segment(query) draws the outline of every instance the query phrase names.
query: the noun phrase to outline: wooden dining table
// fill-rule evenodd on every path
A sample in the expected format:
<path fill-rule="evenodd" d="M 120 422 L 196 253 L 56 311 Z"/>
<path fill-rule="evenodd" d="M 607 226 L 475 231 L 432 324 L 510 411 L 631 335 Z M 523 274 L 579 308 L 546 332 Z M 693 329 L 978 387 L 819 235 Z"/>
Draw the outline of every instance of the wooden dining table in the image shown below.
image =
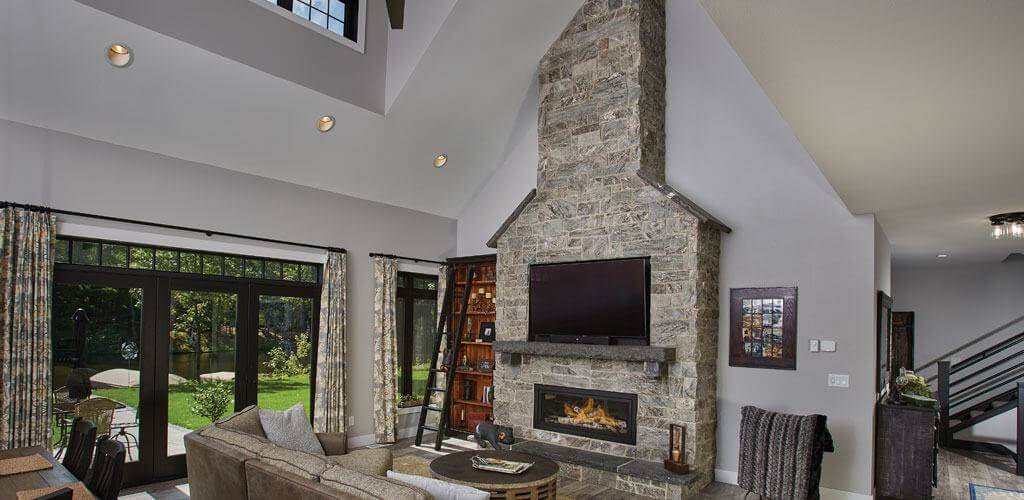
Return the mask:
<path fill-rule="evenodd" d="M 5 459 L 39 454 L 53 463 L 53 468 L 40 471 L 29 472 L 5 476 L 0 476 L 0 500 L 16 500 L 18 491 L 38 489 L 77 482 L 77 478 L 54 458 L 50 451 L 40 445 L 32 447 L 20 448 L 6 450 L 0 450 L 0 459 Z"/>

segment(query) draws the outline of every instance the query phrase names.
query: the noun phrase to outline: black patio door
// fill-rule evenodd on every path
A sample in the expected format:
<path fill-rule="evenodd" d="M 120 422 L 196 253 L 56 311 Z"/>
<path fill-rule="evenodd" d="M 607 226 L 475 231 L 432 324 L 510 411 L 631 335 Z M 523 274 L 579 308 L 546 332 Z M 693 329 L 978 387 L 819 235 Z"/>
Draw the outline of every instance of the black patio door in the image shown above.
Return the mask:
<path fill-rule="evenodd" d="M 155 375 L 157 368 L 155 337 L 157 310 L 158 280 L 153 277 L 102 272 L 57 270 L 54 281 L 52 333 L 53 337 L 54 447 L 57 452 L 66 445 L 68 424 L 77 415 L 97 421 L 101 431 L 125 443 L 128 448 L 124 480 L 127 485 L 149 482 L 154 476 L 154 458 L 159 447 L 160 428 L 157 424 Z M 75 373 L 78 368 L 93 374 L 91 381 L 93 401 L 84 406 L 70 398 L 80 386 Z M 78 345 L 75 333 L 76 323 L 85 327 L 89 340 Z"/>

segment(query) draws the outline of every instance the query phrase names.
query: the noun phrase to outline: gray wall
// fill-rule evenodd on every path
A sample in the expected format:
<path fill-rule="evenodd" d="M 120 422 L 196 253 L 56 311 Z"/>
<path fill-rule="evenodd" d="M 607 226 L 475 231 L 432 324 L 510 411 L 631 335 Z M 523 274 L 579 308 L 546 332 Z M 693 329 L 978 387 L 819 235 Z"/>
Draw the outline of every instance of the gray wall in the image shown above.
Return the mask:
<path fill-rule="evenodd" d="M 667 180 L 677 189 L 731 226 L 735 232 L 723 237 L 721 264 L 721 314 L 718 361 L 718 439 L 717 467 L 721 481 L 734 479 L 737 466 L 740 409 L 745 404 L 794 413 L 825 413 L 838 450 L 824 457 L 823 486 L 869 495 L 871 487 L 874 357 L 873 323 L 876 271 L 875 224 L 872 216 L 852 216 L 733 50 L 696 0 L 668 1 Z M 799 286 L 798 370 L 792 371 L 728 367 L 728 299 L 730 287 Z M 536 101 L 532 100 L 532 112 L 521 112 L 518 123 L 533 123 L 524 134 L 513 134 L 496 172 L 459 216 L 459 254 L 489 251 L 483 244 L 536 181 Z M 809 338 L 837 340 L 838 352 L 812 354 L 805 351 Z M 827 388 L 827 373 L 850 374 L 850 389 Z M 879 263 L 877 276 L 882 280 L 886 262 Z"/>
<path fill-rule="evenodd" d="M 371 340 L 373 280 L 368 252 L 376 251 L 434 259 L 453 255 L 456 223 L 450 219 L 186 161 L 52 131 L 0 120 L 0 200 L 49 205 L 55 208 L 210 229 L 346 248 L 349 252 L 348 325 L 348 414 L 357 417 L 350 436 L 372 434 L 372 344 Z"/>
<path fill-rule="evenodd" d="M 893 288 L 894 310 L 915 312 L 915 364 L 919 366 L 972 341 L 976 338 L 1024 315 L 1024 262 L 959 265 L 953 261 L 931 266 L 896 266 L 893 270 Z M 957 436 L 965 439 L 988 440 L 1013 444 L 1016 434 L 1016 412 L 1011 411 Z M 954 362 L 1008 337 L 1024 331 L 1024 322 L 1019 323 L 949 358 Z M 928 369 L 925 374 L 934 374 L 934 369 Z"/>
<path fill-rule="evenodd" d="M 359 36 L 364 42 L 365 53 L 361 53 L 311 29 L 247 0 L 76 0 L 81 3 L 173 38 L 180 40 L 322 93 L 378 113 L 384 114 L 388 34 L 389 26 L 384 2 L 379 0 L 361 2 L 360 8 L 367 8 L 365 32 Z"/>

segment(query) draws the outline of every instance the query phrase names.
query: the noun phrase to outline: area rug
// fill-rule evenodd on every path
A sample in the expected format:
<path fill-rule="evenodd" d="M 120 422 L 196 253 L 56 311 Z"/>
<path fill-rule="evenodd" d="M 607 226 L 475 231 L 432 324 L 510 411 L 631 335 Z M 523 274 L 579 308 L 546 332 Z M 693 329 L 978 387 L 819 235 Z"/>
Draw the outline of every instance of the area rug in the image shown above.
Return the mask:
<path fill-rule="evenodd" d="M 1009 490 L 988 486 L 974 484 L 970 483 L 969 487 L 971 500 L 1024 500 L 1024 491 Z"/>
<path fill-rule="evenodd" d="M 392 469 L 397 472 L 424 477 L 431 477 L 429 466 L 431 460 L 421 457 L 413 455 L 394 457 Z"/>

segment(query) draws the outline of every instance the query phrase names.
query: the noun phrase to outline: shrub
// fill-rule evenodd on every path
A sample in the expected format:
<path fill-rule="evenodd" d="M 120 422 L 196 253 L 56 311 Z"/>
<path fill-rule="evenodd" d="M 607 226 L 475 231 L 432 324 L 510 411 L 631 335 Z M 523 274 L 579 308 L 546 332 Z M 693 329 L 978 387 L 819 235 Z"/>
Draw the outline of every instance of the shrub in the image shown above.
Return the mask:
<path fill-rule="evenodd" d="M 192 413 L 198 416 L 214 421 L 221 417 L 228 409 L 233 400 L 233 390 L 229 384 L 221 382 L 204 382 L 200 383 L 195 383 L 190 386 L 194 389 L 193 400 L 193 404 L 191 408 Z"/>
<path fill-rule="evenodd" d="M 282 378 L 309 373 L 308 359 L 309 360 L 312 347 L 306 334 L 301 334 L 295 337 L 295 352 L 290 356 L 279 346 L 274 347 L 267 353 L 268 359 L 264 364 L 264 373 L 273 378 Z"/>

